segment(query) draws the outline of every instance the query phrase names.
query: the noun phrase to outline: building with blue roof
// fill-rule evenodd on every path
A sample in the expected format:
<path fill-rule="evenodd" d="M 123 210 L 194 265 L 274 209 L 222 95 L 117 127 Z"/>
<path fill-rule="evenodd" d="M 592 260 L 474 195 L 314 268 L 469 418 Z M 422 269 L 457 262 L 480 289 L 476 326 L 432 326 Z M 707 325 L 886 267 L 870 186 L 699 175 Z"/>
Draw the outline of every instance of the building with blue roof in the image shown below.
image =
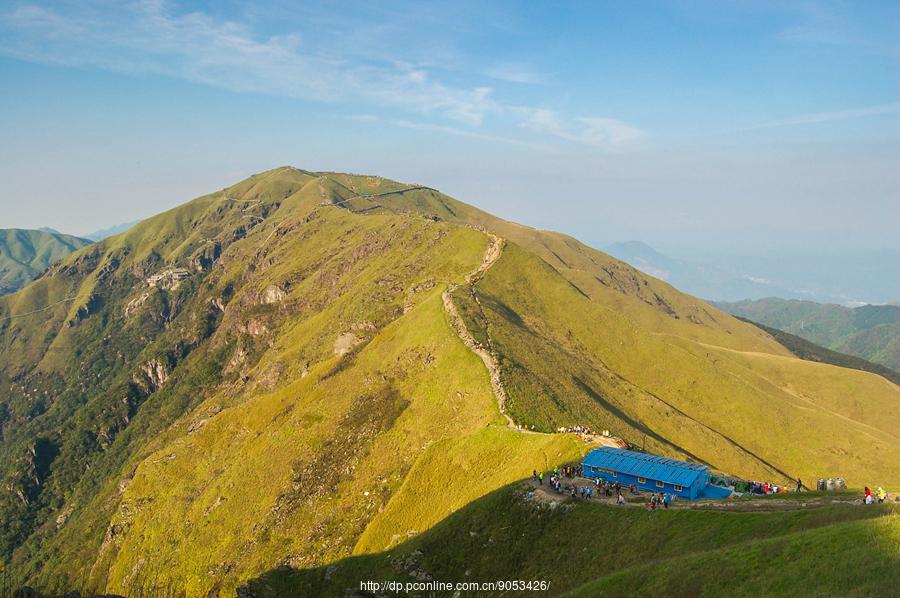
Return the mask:
<path fill-rule="evenodd" d="M 684 499 L 711 498 L 725 498 L 730 492 L 725 489 L 710 485 L 710 474 L 706 466 L 613 447 L 602 447 L 589 452 L 583 459 L 583 476 L 593 479 L 598 477 L 613 483 L 619 482 L 623 486 L 627 487 L 633 484 L 641 490 L 671 494 Z"/>

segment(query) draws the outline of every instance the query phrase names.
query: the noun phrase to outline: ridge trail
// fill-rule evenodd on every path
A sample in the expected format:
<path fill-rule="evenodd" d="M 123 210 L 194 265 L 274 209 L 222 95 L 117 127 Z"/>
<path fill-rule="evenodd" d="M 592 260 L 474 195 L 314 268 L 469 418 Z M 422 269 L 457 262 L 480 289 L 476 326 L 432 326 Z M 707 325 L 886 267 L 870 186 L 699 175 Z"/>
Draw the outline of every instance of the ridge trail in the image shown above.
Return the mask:
<path fill-rule="evenodd" d="M 452 299 L 452 293 L 460 286 L 451 282 L 442 294 L 443 304 L 453 328 L 466 347 L 480 358 L 489 372 L 491 386 L 498 404 L 499 411 L 507 421 L 510 428 L 522 431 L 506 411 L 506 400 L 507 396 L 500 377 L 500 369 L 498 360 L 490 350 L 474 339 L 467 327 Z M 491 241 L 478 268 L 466 276 L 466 284 L 470 287 L 477 282 L 496 261 L 502 256 L 505 240 L 495 234 L 482 231 L 487 235 Z"/>

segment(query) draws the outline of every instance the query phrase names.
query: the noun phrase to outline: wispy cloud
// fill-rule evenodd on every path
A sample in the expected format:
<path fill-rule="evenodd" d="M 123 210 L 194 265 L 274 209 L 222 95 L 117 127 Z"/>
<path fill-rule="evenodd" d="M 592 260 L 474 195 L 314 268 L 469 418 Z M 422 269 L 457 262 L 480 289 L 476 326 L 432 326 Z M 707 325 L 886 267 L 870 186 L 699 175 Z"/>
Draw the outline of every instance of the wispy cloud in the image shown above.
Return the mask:
<path fill-rule="evenodd" d="M 616 119 L 592 117 L 569 119 L 560 114 L 499 101 L 492 87 L 446 82 L 435 76 L 434 69 L 393 57 L 361 57 L 352 40 L 310 43 L 301 32 L 262 37 L 243 21 L 221 19 L 200 11 L 182 11 L 165 0 L 143 0 L 123 5 L 107 4 L 49 5 L 25 4 L 0 13 L 0 53 L 24 60 L 77 67 L 91 67 L 135 75 L 161 75 L 235 91 L 260 93 L 322 102 L 351 104 L 405 111 L 419 116 L 410 120 L 383 119 L 404 128 L 427 126 L 438 132 L 493 140 L 520 141 L 476 132 L 490 116 L 501 122 L 512 120 L 524 130 L 598 148 L 618 151 L 633 145 L 643 132 Z M 491 66 L 482 73 L 503 82 L 536 83 L 540 78 L 526 64 L 504 63 Z M 439 124 L 417 123 L 421 117 L 447 121 Z"/>
<path fill-rule="evenodd" d="M 852 119 L 891 113 L 900 111 L 900 102 L 836 111 L 820 112 L 794 116 L 752 125 L 738 129 L 740 131 L 745 131 L 770 128 L 819 123 L 840 120 Z"/>
<path fill-rule="evenodd" d="M 543 78 L 528 65 L 516 63 L 499 63 L 488 67 L 484 70 L 484 74 L 494 79 L 508 82 L 524 84 L 537 84 L 542 82 Z"/>
<path fill-rule="evenodd" d="M 558 112 L 545 109 L 521 109 L 527 113 L 527 117 L 519 126 L 532 131 L 549 134 L 565 140 L 573 141 L 610 151 L 621 151 L 637 148 L 645 138 L 644 131 L 614 118 L 600 117 L 582 117 L 566 120 Z"/>
<path fill-rule="evenodd" d="M 74 66 L 91 66 L 127 73 L 160 74 L 241 92 L 254 92 L 321 101 L 335 101 L 359 98 L 378 105 L 402 107 L 441 115 L 467 125 L 478 125 L 495 104 L 487 87 L 449 86 L 432 79 L 426 71 L 396 62 L 387 63 L 350 61 L 320 49 L 307 47 L 300 35 L 294 34 L 257 39 L 246 26 L 236 22 L 217 20 L 202 12 L 178 13 L 165 2 L 149 0 L 118 9 L 86 10 L 71 14 L 40 6 L 26 5 L 1 14 L 0 25 L 7 32 L 0 43 L 0 51 L 23 59 Z"/>
<path fill-rule="evenodd" d="M 779 32 L 779 36 L 782 40 L 793 43 L 834 46 L 843 46 L 860 48 L 870 53 L 888 57 L 895 60 L 900 59 L 900 51 L 896 43 L 885 43 L 871 36 L 871 32 L 858 25 L 856 18 L 860 11 L 856 10 L 853 3 L 823 1 L 814 3 L 802 3 L 794 7 L 798 14 L 797 22 Z"/>
<path fill-rule="evenodd" d="M 394 118 L 385 118 L 370 114 L 356 114 L 345 117 L 352 121 L 368 123 L 382 123 L 406 129 L 434 132 L 448 135 L 501 143 L 518 146 L 541 151 L 553 151 L 547 145 L 514 138 L 489 134 L 474 130 L 461 128 L 456 126 Z"/>

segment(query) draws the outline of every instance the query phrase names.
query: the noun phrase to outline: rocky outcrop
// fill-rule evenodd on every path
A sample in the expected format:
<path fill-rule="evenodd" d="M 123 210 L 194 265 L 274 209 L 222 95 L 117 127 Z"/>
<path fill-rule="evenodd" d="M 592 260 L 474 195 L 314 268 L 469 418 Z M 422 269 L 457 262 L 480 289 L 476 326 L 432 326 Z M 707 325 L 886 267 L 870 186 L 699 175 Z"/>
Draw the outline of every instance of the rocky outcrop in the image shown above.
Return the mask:
<path fill-rule="evenodd" d="M 352 332 L 347 332 L 338 336 L 334 343 L 334 351 L 335 355 L 342 356 L 350 352 L 354 348 L 362 342 L 362 339 Z"/>
<path fill-rule="evenodd" d="M 254 318 L 247 323 L 245 329 L 248 335 L 255 337 L 264 335 L 269 332 L 269 328 L 263 320 L 259 318 Z"/>
<path fill-rule="evenodd" d="M 154 392 L 160 388 L 167 380 L 171 371 L 169 363 L 163 358 L 154 358 L 139 366 L 140 373 L 136 373 L 133 377 L 133 381 L 142 388 L 149 394 Z"/>
<path fill-rule="evenodd" d="M 194 270 L 200 272 L 208 271 L 221 255 L 222 251 L 222 247 L 220 243 L 213 241 L 208 241 L 205 247 L 194 256 L 190 261 L 190 267 Z"/>
<path fill-rule="evenodd" d="M 285 291 L 276 285 L 270 285 L 264 290 L 261 302 L 265 305 L 280 303 L 285 299 L 286 295 Z"/>
<path fill-rule="evenodd" d="M 67 328 L 71 328 L 87 318 L 91 315 L 99 311 L 103 304 L 103 300 L 98 294 L 91 294 L 88 298 L 86 302 L 77 308 L 74 315 L 66 323 Z"/>
<path fill-rule="evenodd" d="M 145 304 L 152 294 L 148 291 L 142 293 L 137 297 L 129 301 L 126 305 L 124 309 L 124 314 L 126 317 L 133 313 L 140 307 Z"/>

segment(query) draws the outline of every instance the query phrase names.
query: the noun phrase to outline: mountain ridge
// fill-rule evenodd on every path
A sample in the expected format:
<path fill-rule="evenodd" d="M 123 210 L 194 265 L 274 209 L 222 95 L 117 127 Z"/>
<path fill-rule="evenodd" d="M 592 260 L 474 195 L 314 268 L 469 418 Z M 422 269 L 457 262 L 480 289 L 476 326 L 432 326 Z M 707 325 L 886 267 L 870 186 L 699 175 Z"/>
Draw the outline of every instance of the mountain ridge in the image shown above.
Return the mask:
<path fill-rule="evenodd" d="M 0 460 L 7 493 L 0 496 L 2 555 L 17 580 L 45 591 L 137 592 L 142 579 L 174 584 L 191 596 L 234 589 L 242 580 L 280 565 L 311 567 L 396 546 L 492 491 L 541 469 L 576 460 L 590 445 L 558 428 L 587 424 L 654 452 L 703 462 L 725 472 L 772 481 L 839 471 L 852 484 L 867 483 L 871 475 L 898 484 L 895 402 L 900 389 L 877 375 L 797 359 L 769 335 L 569 237 L 504 221 L 425 186 L 405 185 L 375 176 L 315 173 L 282 166 L 147 219 L 128 231 L 81 250 L 14 295 L 0 299 Z M 443 298 L 446 292 L 473 341 L 497 363 L 495 372 L 463 341 Z M 492 386 L 495 376 L 506 394 L 502 410 Z M 503 241 L 503 250 L 488 260 L 493 236 Z M 866 404 L 844 398 L 866 394 Z M 17 317 L 41 308 L 40 316 Z"/>

